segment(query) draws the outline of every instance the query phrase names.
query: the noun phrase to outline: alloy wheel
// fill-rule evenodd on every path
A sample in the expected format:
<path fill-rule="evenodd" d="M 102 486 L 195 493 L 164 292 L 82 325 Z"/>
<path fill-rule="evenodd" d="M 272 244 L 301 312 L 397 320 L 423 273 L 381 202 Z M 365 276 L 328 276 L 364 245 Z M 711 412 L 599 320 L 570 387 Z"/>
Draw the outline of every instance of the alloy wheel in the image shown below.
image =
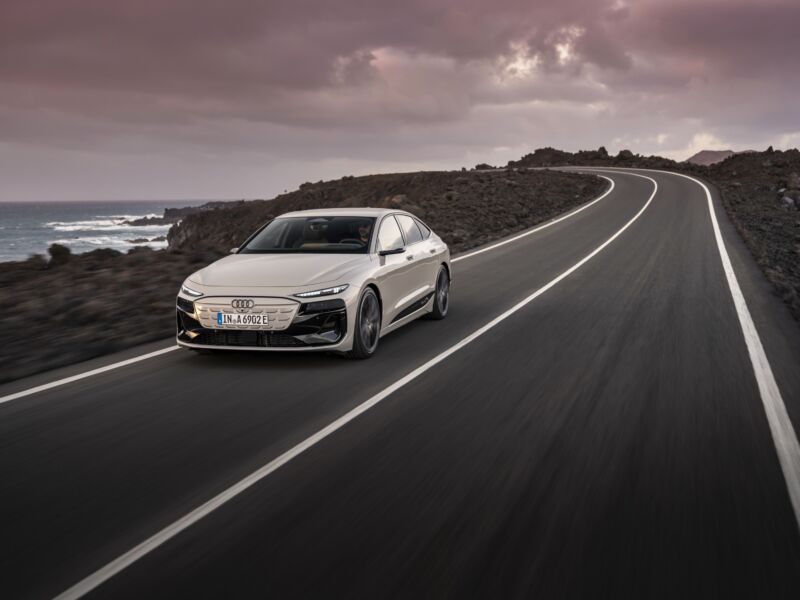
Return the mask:
<path fill-rule="evenodd" d="M 374 293 L 370 292 L 364 296 L 361 306 L 359 317 L 359 324 L 361 340 L 365 350 L 372 353 L 377 345 L 380 331 L 380 308 L 377 298 Z"/>
<path fill-rule="evenodd" d="M 436 288 L 436 300 L 440 314 L 446 314 L 449 302 L 449 293 L 450 285 L 449 278 L 445 270 L 443 269 L 438 273 Z"/>

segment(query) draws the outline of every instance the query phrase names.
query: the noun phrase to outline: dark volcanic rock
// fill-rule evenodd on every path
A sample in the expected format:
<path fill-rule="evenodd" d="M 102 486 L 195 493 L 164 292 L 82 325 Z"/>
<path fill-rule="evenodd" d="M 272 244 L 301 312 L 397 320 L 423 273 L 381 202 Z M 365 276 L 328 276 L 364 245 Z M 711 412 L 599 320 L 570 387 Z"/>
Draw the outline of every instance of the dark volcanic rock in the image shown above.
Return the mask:
<path fill-rule="evenodd" d="M 175 224 L 188 215 L 203 211 L 214 210 L 244 203 L 244 200 L 234 202 L 224 201 L 216 201 L 208 202 L 199 206 L 195 206 L 178 208 L 166 208 L 162 217 L 144 217 L 123 222 L 132 226 L 140 226 L 163 225 Z"/>
<path fill-rule="evenodd" d="M 59 244 L 53 244 L 47 249 L 51 257 L 49 263 L 50 267 L 57 267 L 66 264 L 72 257 L 71 251 L 69 248 Z"/>
<path fill-rule="evenodd" d="M 174 327 L 174 300 L 177 289 L 188 274 L 202 266 L 186 254 L 138 248 L 125 255 L 111 249 L 100 249 L 70 257 L 53 269 L 53 264 L 60 251 L 52 254 L 49 266 L 41 255 L 22 262 L 0 263 L 0 284 L 4 290 L 0 297 L 0 325 L 8 342 L 0 347 L 0 381 L 9 380 L 150 341 L 167 338 Z M 219 256 L 208 256 L 207 263 Z"/>
<path fill-rule="evenodd" d="M 727 212 L 751 252 L 772 284 L 777 295 L 782 298 L 796 318 L 800 321 L 800 248 L 798 242 L 800 227 L 797 208 L 800 203 L 800 190 L 790 189 L 798 182 L 795 174 L 800 173 L 800 151 L 794 150 L 738 154 L 700 173 L 718 186 Z M 742 185 L 737 186 L 729 185 L 734 180 Z M 784 197 L 794 202 L 785 202 Z M 777 193 L 783 187 L 783 193 Z"/>
<path fill-rule="evenodd" d="M 583 178 L 568 173 L 497 170 L 490 172 L 427 172 L 363 176 L 304 185 L 298 190 L 283 194 L 270 201 L 253 201 L 219 211 L 203 211 L 189 215 L 168 232 L 169 249 L 177 250 L 209 249 L 220 253 L 242 244 L 253 231 L 276 216 L 291 210 L 334 207 L 395 207 L 410 211 L 429 223 L 457 252 L 482 243 L 478 235 L 455 244 L 449 235 L 457 229 L 478 232 L 490 238 L 497 238 L 504 227 L 493 225 L 509 217 L 514 220 L 514 230 L 522 229 L 582 202 L 602 188 L 601 180 L 593 177 Z"/>
<path fill-rule="evenodd" d="M 163 225 L 171 224 L 177 222 L 178 218 L 156 217 L 142 217 L 136 219 L 128 220 L 123 222 L 124 224 L 134 226 L 140 226 Z"/>
<path fill-rule="evenodd" d="M 538 149 L 516 161 L 509 161 L 508 168 L 530 168 L 560 166 L 605 166 L 666 169 L 673 169 L 677 168 L 678 163 L 666 158 L 655 156 L 646 157 L 633 153 L 629 150 L 622 150 L 614 157 L 609 156 L 606 148 L 601 146 L 598 150 L 582 150 L 575 153 L 568 152 L 548 147 Z"/>

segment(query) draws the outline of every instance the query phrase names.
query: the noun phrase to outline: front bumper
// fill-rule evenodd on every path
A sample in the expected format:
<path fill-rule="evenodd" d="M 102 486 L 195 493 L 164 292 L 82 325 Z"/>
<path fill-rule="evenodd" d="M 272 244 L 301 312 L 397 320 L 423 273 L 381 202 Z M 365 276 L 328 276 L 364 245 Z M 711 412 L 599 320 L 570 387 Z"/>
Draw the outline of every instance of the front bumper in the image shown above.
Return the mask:
<path fill-rule="evenodd" d="M 256 298 L 256 306 L 252 312 L 272 313 L 269 329 L 260 329 L 243 326 L 235 329 L 214 327 L 215 311 L 226 304 L 230 306 L 228 298 L 203 297 L 194 301 L 179 295 L 176 302 L 177 344 L 187 347 L 201 349 L 284 350 L 346 350 L 350 341 L 348 335 L 348 310 L 346 301 L 341 298 L 303 302 L 286 298 Z"/>

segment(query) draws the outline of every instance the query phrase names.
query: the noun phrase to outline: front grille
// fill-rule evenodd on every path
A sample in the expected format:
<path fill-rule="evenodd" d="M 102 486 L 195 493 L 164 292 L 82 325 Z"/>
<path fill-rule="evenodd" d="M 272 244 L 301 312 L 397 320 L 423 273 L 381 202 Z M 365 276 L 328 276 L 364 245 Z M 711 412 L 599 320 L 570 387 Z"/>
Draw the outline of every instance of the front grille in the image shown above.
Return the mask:
<path fill-rule="evenodd" d="M 191 343 L 203 346 L 229 346 L 237 348 L 302 348 L 306 346 L 317 346 L 321 343 L 307 343 L 285 333 L 269 331 L 246 331 L 202 329 L 197 336 L 186 340 Z M 337 340 L 323 340 L 329 344 Z"/>
<path fill-rule="evenodd" d="M 176 304 L 179 309 L 190 314 L 194 314 L 194 302 L 190 300 L 178 296 L 176 300 Z"/>
<path fill-rule="evenodd" d="M 227 326 L 225 330 L 264 330 L 279 331 L 287 329 L 291 324 L 300 306 L 298 302 L 283 298 L 262 297 L 244 298 L 253 301 L 253 306 L 245 312 L 258 315 L 262 315 L 268 319 L 268 326 Z M 232 302 L 243 298 L 225 297 L 210 297 L 206 296 L 194 302 L 198 319 L 202 326 L 207 329 L 215 329 L 217 324 L 217 313 L 235 313 L 244 312 L 233 308 Z"/>
<path fill-rule="evenodd" d="M 309 345 L 291 335 L 266 331 L 208 330 L 204 330 L 198 335 L 189 341 L 194 344 L 217 346 L 246 347 L 303 347 Z"/>
<path fill-rule="evenodd" d="M 247 347 L 303 347 L 309 345 L 291 335 L 264 331 L 243 331 L 203 330 L 198 336 L 188 340 L 193 344 L 216 346 Z"/>
<path fill-rule="evenodd" d="M 220 346 L 249 347 L 257 347 L 265 345 L 261 341 L 262 336 L 260 331 L 243 331 L 213 330 L 211 331 L 204 331 L 191 341 L 198 344 Z"/>
<path fill-rule="evenodd" d="M 282 333 L 271 333 L 270 331 L 268 338 L 268 345 L 271 347 L 302 347 L 308 345 L 303 342 L 290 335 Z"/>

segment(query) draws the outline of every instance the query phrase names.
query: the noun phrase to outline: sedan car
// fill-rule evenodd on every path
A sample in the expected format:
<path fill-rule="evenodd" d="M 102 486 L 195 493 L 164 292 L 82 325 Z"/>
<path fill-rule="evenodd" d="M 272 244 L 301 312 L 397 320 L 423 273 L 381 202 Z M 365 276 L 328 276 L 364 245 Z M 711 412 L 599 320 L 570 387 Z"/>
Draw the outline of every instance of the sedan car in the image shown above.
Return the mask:
<path fill-rule="evenodd" d="M 259 229 L 230 255 L 187 277 L 177 297 L 177 344 L 198 351 L 237 349 L 252 350 L 325 350 L 341 352 L 355 358 L 367 358 L 376 351 L 380 337 L 420 317 L 442 319 L 448 314 L 451 277 L 449 248 L 423 221 L 405 211 L 366 208 L 309 210 L 284 214 Z"/>

